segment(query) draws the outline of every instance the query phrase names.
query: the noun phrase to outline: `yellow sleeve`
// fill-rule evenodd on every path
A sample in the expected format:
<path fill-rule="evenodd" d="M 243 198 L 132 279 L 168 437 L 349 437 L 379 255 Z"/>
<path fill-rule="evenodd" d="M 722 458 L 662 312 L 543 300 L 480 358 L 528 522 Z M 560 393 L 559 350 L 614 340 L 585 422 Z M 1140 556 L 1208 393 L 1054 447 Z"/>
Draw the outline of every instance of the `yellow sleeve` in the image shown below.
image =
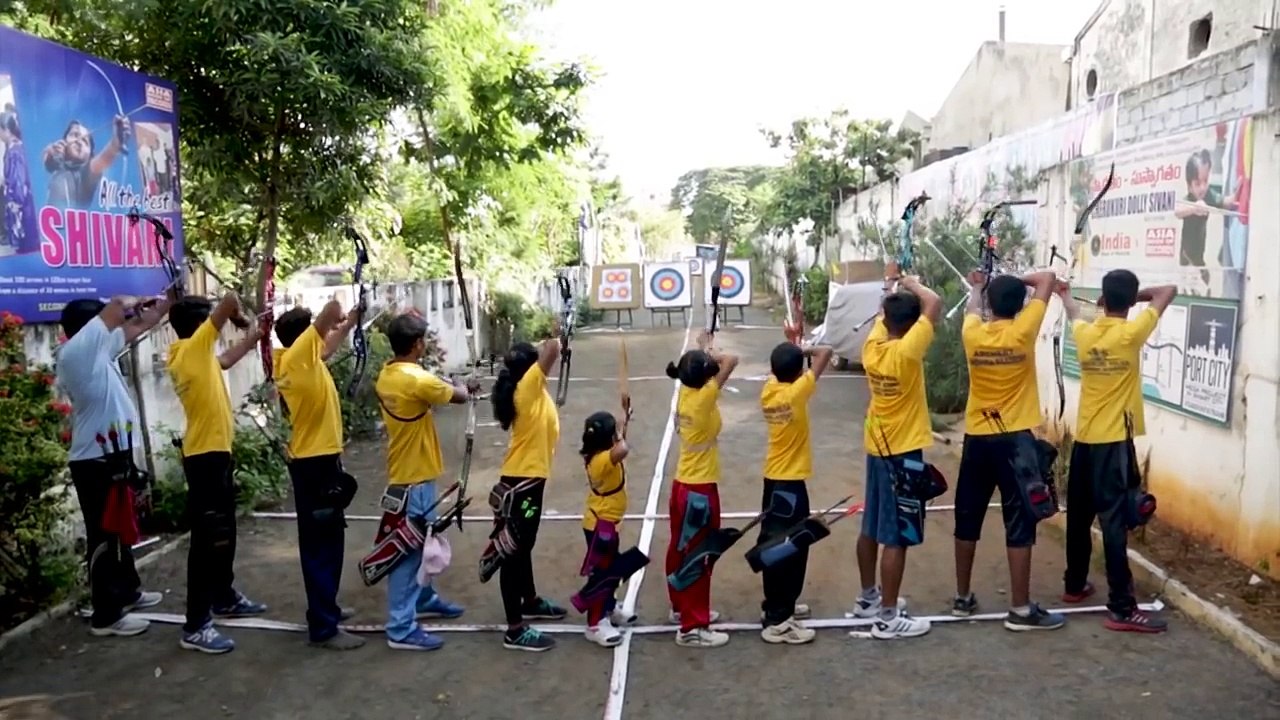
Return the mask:
<path fill-rule="evenodd" d="M 324 339 L 314 325 L 310 325 L 296 340 L 292 349 L 296 348 L 298 352 L 302 353 L 304 357 L 310 358 L 317 362 L 321 360 L 323 353 L 325 344 Z"/>
<path fill-rule="evenodd" d="M 1130 345 L 1136 346 L 1144 344 L 1157 327 L 1159 319 L 1159 314 L 1149 306 L 1138 313 L 1136 317 L 1126 324 L 1126 335 Z"/>
<path fill-rule="evenodd" d="M 922 315 L 903 337 L 899 345 L 901 356 L 916 360 L 923 360 L 934 337 L 934 328 L 928 318 Z"/>
<path fill-rule="evenodd" d="M 793 400 L 801 402 L 808 402 L 816 390 L 816 378 L 812 370 L 807 370 L 800 378 L 793 383 Z"/>
<path fill-rule="evenodd" d="M 873 324 L 872 328 L 868 335 L 866 342 L 875 342 L 883 340 L 888 337 L 887 327 L 884 322 L 883 316 L 878 316 Z"/>
<path fill-rule="evenodd" d="M 1013 321 L 1012 326 L 1021 345 L 1034 344 L 1046 314 L 1047 304 L 1038 298 L 1033 298 L 1016 317 Z"/>
<path fill-rule="evenodd" d="M 213 351 L 220 334 L 218 329 L 214 325 L 211 319 L 206 319 L 196 330 L 191 339 L 193 346 L 202 351 Z"/>
<path fill-rule="evenodd" d="M 453 396 L 453 387 L 437 377 L 428 373 L 424 373 L 416 378 L 415 376 L 411 392 L 412 396 L 416 399 L 432 405 L 443 405 L 449 403 Z"/>

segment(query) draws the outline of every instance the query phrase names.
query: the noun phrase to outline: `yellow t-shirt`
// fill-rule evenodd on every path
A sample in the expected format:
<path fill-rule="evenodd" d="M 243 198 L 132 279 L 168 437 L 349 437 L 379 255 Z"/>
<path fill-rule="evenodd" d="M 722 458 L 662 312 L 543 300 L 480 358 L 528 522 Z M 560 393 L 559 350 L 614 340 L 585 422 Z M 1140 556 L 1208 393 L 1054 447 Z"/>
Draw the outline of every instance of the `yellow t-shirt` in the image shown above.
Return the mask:
<path fill-rule="evenodd" d="M 927 317 L 921 316 L 901 338 L 891 338 L 882 318 L 877 319 L 863 346 L 862 359 L 871 395 L 868 411 L 869 422 L 864 429 L 864 445 L 868 454 L 881 455 L 897 455 L 932 446 L 932 436 L 924 380 L 923 361 L 934 336 L 934 327 Z"/>
<path fill-rule="evenodd" d="M 626 511 L 628 503 L 627 493 L 625 489 L 625 469 L 623 463 L 615 464 L 610 460 L 610 451 L 606 450 L 598 453 L 587 463 L 586 469 L 589 485 L 589 491 L 586 498 L 586 511 L 583 518 L 583 529 L 594 531 L 598 518 L 620 524 Z"/>
<path fill-rule="evenodd" d="M 325 343 L 323 338 L 312 325 L 306 329 L 281 355 L 276 374 L 277 387 L 289 410 L 288 417 L 292 430 L 288 450 L 291 458 L 304 458 L 340 454 L 343 448 L 343 434 L 341 410 L 337 389 L 328 368 L 322 359 Z"/>
<path fill-rule="evenodd" d="M 229 395 L 216 351 L 219 332 L 211 320 L 205 320 L 188 339 L 178 339 L 170 345 L 167 361 L 167 367 L 186 416 L 186 429 L 183 437 L 182 454 L 188 457 L 211 452 L 231 452 L 234 431 L 234 422 Z"/>
<path fill-rule="evenodd" d="M 559 420 L 556 408 L 547 388 L 546 376 L 539 365 L 535 363 L 518 382 L 515 393 L 516 418 L 510 430 L 509 446 L 501 470 L 501 475 L 512 477 L 548 478 L 559 433 Z"/>
<path fill-rule="evenodd" d="M 1080 399 L 1077 420 L 1076 441 L 1088 443 L 1106 443 L 1126 440 L 1125 413 L 1132 417 L 1134 437 L 1145 434 L 1144 406 L 1140 375 L 1142 346 L 1158 325 L 1159 316 L 1154 309 L 1147 307 L 1137 313 L 1133 320 L 1101 316 L 1092 322 L 1077 319 L 1072 325 L 1081 370 Z"/>
<path fill-rule="evenodd" d="M 453 387 L 414 363 L 404 362 L 390 362 L 382 369 L 375 384 L 375 390 L 388 436 L 387 464 L 388 468 L 388 483 L 393 485 L 417 483 L 438 478 L 443 472 L 443 458 L 432 414 L 432 406 L 448 404 L 453 396 Z"/>
<path fill-rule="evenodd" d="M 720 388 L 716 380 L 710 379 L 701 389 L 694 389 L 681 385 L 678 396 L 676 415 L 676 427 L 682 443 L 675 478 L 685 484 L 708 484 L 717 482 L 719 477 L 718 438 L 721 428 L 721 419 L 718 403 Z"/>
<path fill-rule="evenodd" d="M 816 389 L 816 378 L 811 370 L 805 372 L 793 383 L 783 383 L 770 375 L 762 389 L 760 403 L 768 431 L 768 444 L 763 471 L 763 477 L 773 480 L 806 480 L 812 473 L 808 404 Z"/>
<path fill-rule="evenodd" d="M 1041 419 L 1035 363 L 1035 343 L 1048 306 L 1044 301 L 1033 298 L 1015 318 L 984 323 L 976 314 L 965 315 L 962 336 L 970 375 L 968 400 L 966 406 L 965 433 L 972 435 L 989 435 L 1030 429 L 1040 425 Z M 984 416 L 983 411 L 999 411 L 1000 425 Z"/>

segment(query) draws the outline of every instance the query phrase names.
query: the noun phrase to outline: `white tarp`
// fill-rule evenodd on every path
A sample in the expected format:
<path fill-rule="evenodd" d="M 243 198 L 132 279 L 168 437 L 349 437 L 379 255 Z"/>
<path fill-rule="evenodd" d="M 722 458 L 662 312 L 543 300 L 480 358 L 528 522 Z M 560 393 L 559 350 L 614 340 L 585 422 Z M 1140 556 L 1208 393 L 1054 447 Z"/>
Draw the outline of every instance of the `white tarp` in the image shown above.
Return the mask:
<path fill-rule="evenodd" d="M 863 324 L 867 319 L 877 313 L 883 293 L 883 281 L 872 281 L 844 285 L 833 283 L 829 285 L 828 305 L 824 323 L 813 332 L 813 342 L 831 346 L 838 357 L 860 365 L 862 346 L 872 326 L 870 322 Z M 859 325 L 864 325 L 856 332 Z"/>

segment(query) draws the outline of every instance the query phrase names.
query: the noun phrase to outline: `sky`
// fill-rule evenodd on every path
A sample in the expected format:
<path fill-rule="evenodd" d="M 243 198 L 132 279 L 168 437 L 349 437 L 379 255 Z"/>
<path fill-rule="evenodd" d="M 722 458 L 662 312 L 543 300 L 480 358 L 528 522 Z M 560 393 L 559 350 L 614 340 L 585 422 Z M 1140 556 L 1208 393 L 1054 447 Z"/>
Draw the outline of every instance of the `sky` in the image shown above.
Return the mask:
<path fill-rule="evenodd" d="M 759 131 L 764 127 L 785 129 L 794 118 L 825 115 L 841 107 L 860 117 L 900 120 L 909 109 L 928 119 L 935 113 L 983 41 L 998 39 L 998 7 L 1006 7 L 1006 41 L 1070 45 L 1100 0 L 904 0 L 876 3 L 860 0 L 560 0 L 533 18 L 533 34 L 551 60 L 586 60 L 598 75 L 586 98 L 585 117 L 629 194 L 643 203 L 651 195 L 664 203 L 675 180 L 687 170 L 726 165 L 781 163 L 782 155 L 768 147 Z"/>

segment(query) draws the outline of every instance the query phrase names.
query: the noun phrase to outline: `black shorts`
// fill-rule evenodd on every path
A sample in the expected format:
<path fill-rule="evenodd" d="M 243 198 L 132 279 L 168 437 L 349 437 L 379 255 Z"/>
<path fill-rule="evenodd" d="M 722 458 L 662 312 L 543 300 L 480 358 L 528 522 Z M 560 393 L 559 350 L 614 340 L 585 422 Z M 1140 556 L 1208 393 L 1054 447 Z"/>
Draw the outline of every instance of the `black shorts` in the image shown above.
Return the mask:
<path fill-rule="evenodd" d="M 1006 534 L 1006 547 L 1033 547 L 1036 535 L 1035 521 L 1023 503 L 1021 490 L 1017 483 L 1012 461 L 1021 447 L 1034 442 L 1034 437 L 1029 430 L 991 435 L 965 435 L 955 497 L 955 538 L 964 541 L 979 541 L 988 506 L 996 489 L 1000 490 L 1002 515 Z"/>

